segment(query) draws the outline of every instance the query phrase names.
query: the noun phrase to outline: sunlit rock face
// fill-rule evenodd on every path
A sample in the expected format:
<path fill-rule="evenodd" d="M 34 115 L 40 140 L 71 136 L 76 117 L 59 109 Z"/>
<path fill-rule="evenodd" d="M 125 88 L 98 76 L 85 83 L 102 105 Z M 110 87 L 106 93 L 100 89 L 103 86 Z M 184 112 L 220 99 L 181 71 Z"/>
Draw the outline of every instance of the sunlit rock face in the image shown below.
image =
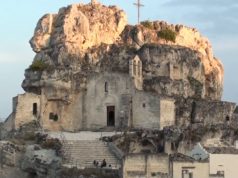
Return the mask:
<path fill-rule="evenodd" d="M 144 25 L 131 26 L 127 24 L 126 16 L 124 12 L 115 6 L 105 6 L 97 2 L 85 5 L 81 4 L 75 4 L 59 10 L 58 14 L 47 14 L 40 19 L 36 27 L 34 35 L 30 42 L 32 48 L 36 53 L 34 61 L 42 61 L 48 66 L 39 71 L 26 70 L 25 77 L 22 86 L 26 91 L 40 94 L 42 88 L 50 88 L 59 92 L 69 92 L 67 93 L 79 92 L 81 87 L 85 86 L 87 82 L 87 77 L 92 73 L 112 72 L 129 73 L 129 61 L 138 55 L 143 64 L 143 90 L 148 91 L 155 92 L 161 95 L 210 99 L 215 100 L 220 100 L 222 95 L 223 85 L 223 67 L 220 61 L 213 56 L 211 45 L 208 40 L 201 35 L 196 29 L 183 26 L 184 25 L 171 25 L 162 21 L 151 22 L 150 29 Z M 176 37 L 174 42 L 163 39 L 158 36 L 158 32 L 164 29 L 170 29 L 176 32 Z"/>
<path fill-rule="evenodd" d="M 186 47 L 190 49 L 200 53 L 198 60 L 201 61 L 204 68 L 204 74 L 203 74 L 205 78 L 204 82 L 205 88 L 205 97 L 212 99 L 221 99 L 222 94 L 223 90 L 223 81 L 224 71 L 222 63 L 218 59 L 214 57 L 211 45 L 207 38 L 203 37 L 196 29 L 187 27 L 182 25 L 177 25 L 169 24 L 163 21 L 154 21 L 156 22 L 151 22 L 149 28 L 142 25 L 136 26 L 132 26 L 128 25 L 125 29 L 122 34 L 122 38 L 123 42 L 139 48 L 145 44 L 166 44 L 171 46 L 171 47 L 176 45 Z M 176 38 L 174 42 L 168 41 L 158 37 L 157 32 L 165 29 L 170 29 L 177 33 Z M 187 60 L 191 57 L 187 56 Z"/>
<path fill-rule="evenodd" d="M 48 14 L 44 16 L 40 19 L 38 23 L 33 37 L 30 42 L 32 47 L 34 51 L 38 53 L 43 50 L 53 48 L 60 51 L 53 51 L 60 53 L 63 47 L 66 52 L 77 54 L 79 52 L 83 52 L 89 48 L 100 45 L 102 43 L 109 44 L 113 44 L 119 36 L 122 31 L 127 23 L 127 19 L 125 13 L 121 10 L 115 6 L 107 7 L 98 3 L 88 4 L 89 5 L 77 4 L 71 5 L 65 8 L 61 8 L 57 14 Z"/>

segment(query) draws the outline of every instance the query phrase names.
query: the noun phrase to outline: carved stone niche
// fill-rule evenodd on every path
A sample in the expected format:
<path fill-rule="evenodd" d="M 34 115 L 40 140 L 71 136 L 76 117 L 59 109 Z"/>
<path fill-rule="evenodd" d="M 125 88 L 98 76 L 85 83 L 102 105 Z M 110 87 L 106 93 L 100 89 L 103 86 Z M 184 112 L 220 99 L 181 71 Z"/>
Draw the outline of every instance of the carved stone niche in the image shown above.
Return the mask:
<path fill-rule="evenodd" d="M 130 75 L 134 80 L 135 87 L 139 90 L 142 90 L 143 82 L 142 64 L 141 60 L 140 60 L 139 56 L 136 55 L 133 59 L 129 61 L 129 73 Z"/>

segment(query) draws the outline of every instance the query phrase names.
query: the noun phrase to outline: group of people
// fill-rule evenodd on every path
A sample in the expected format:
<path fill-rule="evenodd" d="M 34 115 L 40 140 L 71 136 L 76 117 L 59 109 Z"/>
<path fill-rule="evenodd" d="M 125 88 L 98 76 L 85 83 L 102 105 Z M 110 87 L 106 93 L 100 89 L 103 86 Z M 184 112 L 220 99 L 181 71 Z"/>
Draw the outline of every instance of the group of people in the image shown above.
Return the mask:
<path fill-rule="evenodd" d="M 107 166 L 106 160 L 104 158 L 103 161 L 101 163 L 100 167 L 102 168 Z M 99 167 L 99 162 L 95 160 L 93 162 L 94 166 Z"/>

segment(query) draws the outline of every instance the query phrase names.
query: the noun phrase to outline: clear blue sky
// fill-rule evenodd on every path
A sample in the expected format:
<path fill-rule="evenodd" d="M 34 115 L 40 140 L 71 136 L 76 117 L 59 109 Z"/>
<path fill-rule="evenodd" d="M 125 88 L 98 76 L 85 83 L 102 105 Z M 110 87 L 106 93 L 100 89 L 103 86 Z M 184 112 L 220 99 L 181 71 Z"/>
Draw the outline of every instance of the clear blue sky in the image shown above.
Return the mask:
<path fill-rule="evenodd" d="M 221 59 L 225 67 L 224 100 L 233 101 L 238 103 L 238 84 L 237 80 L 238 76 L 238 2 L 237 0 L 150 0 L 141 0 L 145 6 L 142 10 L 142 20 L 154 20 L 158 19 L 167 21 L 171 23 L 179 23 L 194 27 L 200 30 L 204 36 L 208 37 L 212 43 L 215 56 Z M 70 0 L 9 0 L 1 2 L 0 21 L 0 81 L 1 85 L 0 100 L 0 118 L 4 118 L 11 113 L 12 97 L 24 91 L 21 88 L 21 83 L 24 77 L 24 69 L 28 67 L 32 61 L 34 55 L 28 42 L 32 35 L 38 19 L 46 13 L 53 13 L 57 12 L 59 8 L 74 3 L 87 3 L 90 1 Z M 135 0 L 124 1 L 108 0 L 100 0 L 105 4 L 117 5 L 127 12 L 128 18 L 130 24 L 136 24 L 136 8 L 132 5 Z"/>

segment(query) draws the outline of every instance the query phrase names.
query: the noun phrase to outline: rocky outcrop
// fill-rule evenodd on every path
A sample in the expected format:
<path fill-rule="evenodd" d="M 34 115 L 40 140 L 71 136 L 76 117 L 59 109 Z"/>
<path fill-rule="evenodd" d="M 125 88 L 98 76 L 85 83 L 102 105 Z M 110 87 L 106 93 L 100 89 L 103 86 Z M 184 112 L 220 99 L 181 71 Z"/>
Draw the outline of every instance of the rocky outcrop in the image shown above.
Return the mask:
<path fill-rule="evenodd" d="M 223 88 L 223 78 L 224 72 L 223 67 L 221 63 L 218 59 L 214 57 L 211 45 L 207 38 L 203 37 L 196 29 L 187 27 L 182 25 L 177 25 L 169 24 L 163 21 L 157 21 L 153 22 L 147 22 L 141 23 L 144 25 L 132 26 L 127 25 L 122 34 L 122 38 L 123 42 L 133 46 L 139 48 L 145 44 L 167 44 L 171 46 L 177 45 L 189 48 L 200 53 L 198 60 L 200 60 L 204 67 L 204 71 L 205 81 L 204 81 L 206 92 L 205 96 L 212 99 L 220 99 L 222 94 Z M 174 42 L 169 41 L 159 37 L 158 32 L 166 29 L 170 29 L 176 33 L 176 37 Z M 188 60 L 191 56 L 187 56 Z"/>
<path fill-rule="evenodd" d="M 49 150 L 41 149 L 39 146 L 35 145 L 31 145 L 27 147 L 26 152 L 21 163 L 21 169 L 27 172 L 31 175 L 37 175 L 37 177 L 42 178 L 46 178 L 57 177 L 60 175 L 61 165 L 61 158 L 56 156 L 55 151 L 53 150 Z"/>
<path fill-rule="evenodd" d="M 201 55 L 198 53 L 190 49 L 178 46 L 160 45 L 153 45 L 149 44 L 144 46 L 139 50 L 140 58 L 143 63 L 144 90 L 149 91 L 154 91 L 160 94 L 170 96 L 182 96 L 186 98 L 192 96 L 198 98 L 204 98 L 206 94 L 205 85 L 205 77 L 204 68 L 202 63 L 199 59 Z"/>
<path fill-rule="evenodd" d="M 88 73 L 97 72 L 114 71 L 128 73 L 129 69 L 128 61 L 138 54 L 143 63 L 144 90 L 156 92 L 161 95 L 176 96 L 182 97 L 205 98 L 215 100 L 220 100 L 222 95 L 223 87 L 223 69 L 222 65 L 213 55 L 211 46 L 208 40 L 201 35 L 197 30 L 180 25 L 172 25 L 160 21 L 143 23 L 135 26 L 126 25 L 126 16 L 123 11 L 114 6 L 107 7 L 98 3 L 84 5 L 82 4 L 75 4 L 59 10 L 58 14 L 48 14 L 42 17 L 38 23 L 33 37 L 30 42 L 33 50 L 37 53 L 33 62 L 40 61 L 45 64 L 44 68 L 36 71 L 31 68 L 27 69 L 25 75 L 25 79 L 22 84 L 25 91 L 32 92 L 40 94 L 42 88 L 60 93 L 64 96 L 69 96 L 71 93 L 79 91 L 86 86 Z M 161 38 L 157 33 L 165 29 L 169 29 L 175 32 L 176 36 L 175 40 L 171 41 Z"/>
<path fill-rule="evenodd" d="M 33 37 L 30 42 L 32 47 L 34 51 L 38 53 L 45 49 L 53 48 L 54 49 L 53 53 L 58 56 L 63 55 L 63 53 L 67 52 L 71 54 L 77 54 L 86 50 L 91 47 L 100 45 L 102 43 L 110 44 L 114 43 L 119 36 L 123 30 L 127 22 L 126 16 L 124 12 L 116 7 L 115 6 L 107 7 L 98 3 L 88 4 L 89 5 L 77 4 L 71 5 L 65 8 L 61 8 L 57 14 L 48 14 L 44 16 L 40 19 L 38 23 Z"/>

